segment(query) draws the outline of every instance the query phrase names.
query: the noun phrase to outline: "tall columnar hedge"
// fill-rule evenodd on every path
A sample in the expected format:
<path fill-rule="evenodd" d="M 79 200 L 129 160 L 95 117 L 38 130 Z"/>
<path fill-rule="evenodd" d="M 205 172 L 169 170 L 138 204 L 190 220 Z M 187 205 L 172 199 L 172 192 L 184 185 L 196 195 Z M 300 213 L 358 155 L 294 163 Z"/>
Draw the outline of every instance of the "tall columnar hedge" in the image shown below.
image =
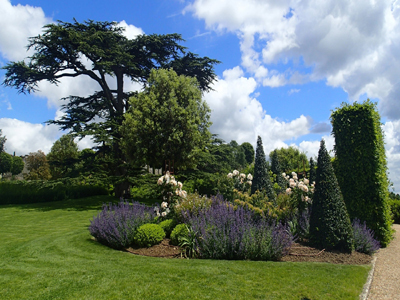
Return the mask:
<path fill-rule="evenodd" d="M 267 195 L 268 199 L 273 200 L 275 197 L 271 181 L 268 170 L 264 151 L 261 137 L 259 135 L 257 141 L 255 163 L 253 180 L 251 188 L 251 194 L 255 193 L 258 190 L 265 193 Z"/>
<path fill-rule="evenodd" d="M 363 103 L 343 104 L 331 114 L 332 129 L 335 140 L 335 172 L 351 219 L 357 218 L 366 222 L 368 227 L 375 231 L 375 236 L 381 243 L 385 247 L 391 239 L 391 222 L 388 189 L 387 166 L 382 129 L 381 128 L 380 116 L 376 108 L 376 104 L 368 100 Z"/>
<path fill-rule="evenodd" d="M 282 188 L 282 192 L 284 190 L 286 186 L 286 182 L 282 175 L 282 171 L 279 160 L 277 150 L 273 151 L 271 159 L 271 170 L 276 176 L 276 183 Z"/>
<path fill-rule="evenodd" d="M 318 155 L 316 181 L 315 189 L 311 211 L 310 222 L 310 243 L 319 248 L 323 248 L 328 250 L 337 249 L 346 252 L 351 252 L 353 249 L 353 234 L 350 220 L 330 159 L 330 157 L 326 149 L 324 140 L 322 139 Z"/>
<path fill-rule="evenodd" d="M 309 179 L 311 183 L 315 181 L 316 179 L 316 168 L 315 163 L 313 158 L 311 157 L 309 162 L 310 168 L 309 175 Z"/>

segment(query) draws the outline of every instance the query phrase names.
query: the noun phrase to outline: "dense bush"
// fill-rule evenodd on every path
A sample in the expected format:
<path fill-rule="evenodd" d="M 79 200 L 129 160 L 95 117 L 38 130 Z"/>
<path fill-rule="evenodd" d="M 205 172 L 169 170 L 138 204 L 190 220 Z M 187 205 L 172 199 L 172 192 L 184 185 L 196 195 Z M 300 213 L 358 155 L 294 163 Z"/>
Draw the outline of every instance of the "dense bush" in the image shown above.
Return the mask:
<path fill-rule="evenodd" d="M 400 200 L 395 199 L 391 199 L 389 200 L 389 204 L 390 206 L 392 219 L 394 223 L 399 224 L 400 224 Z"/>
<path fill-rule="evenodd" d="M 160 226 L 164 231 L 167 237 L 169 238 L 172 231 L 176 225 L 177 225 L 175 220 L 173 219 L 168 219 L 159 223 Z"/>
<path fill-rule="evenodd" d="M 175 245 L 179 245 L 181 237 L 187 237 L 188 235 L 188 228 L 186 224 L 178 224 L 172 231 L 170 236 L 171 238 L 171 244 Z"/>
<path fill-rule="evenodd" d="M 328 250 L 333 249 L 337 249 L 346 252 L 351 252 L 353 249 L 353 233 L 349 217 L 334 172 L 329 155 L 326 149 L 324 140 L 322 139 L 318 155 L 316 181 L 311 211 L 310 222 L 310 243 L 315 246 L 320 248 L 324 248 Z"/>
<path fill-rule="evenodd" d="M 368 100 L 364 103 L 344 104 L 331 114 L 332 130 L 335 140 L 335 172 L 351 219 L 359 218 L 366 221 L 368 227 L 374 231 L 377 238 L 384 247 L 390 242 L 392 236 L 388 189 L 387 166 L 383 135 L 379 114 L 374 103 Z"/>
<path fill-rule="evenodd" d="M 374 238 L 374 232 L 367 227 L 366 222 L 361 223 L 359 219 L 355 219 L 352 224 L 355 250 L 359 252 L 364 253 L 371 255 L 377 251 L 380 247 L 380 243 L 375 239 Z"/>
<path fill-rule="evenodd" d="M 116 204 L 103 205 L 103 209 L 97 216 L 93 218 L 89 227 L 90 234 L 96 238 L 99 242 L 114 248 L 118 249 L 132 245 L 134 240 L 134 236 L 137 228 L 144 224 L 152 222 L 155 217 L 155 212 L 153 208 L 144 205 L 137 202 L 128 203 L 130 202 L 121 201 L 120 203 Z"/>
<path fill-rule="evenodd" d="M 201 209 L 206 208 L 211 206 L 211 199 L 206 197 L 207 196 L 202 196 L 197 193 L 189 193 L 186 198 L 183 198 L 178 201 L 177 202 L 174 209 L 175 209 L 175 214 L 178 219 L 182 221 L 183 219 L 183 215 L 188 214 L 186 213 L 194 214 L 198 214 L 198 213 Z"/>
<path fill-rule="evenodd" d="M 5 204 L 23 204 L 58 201 L 69 199 L 74 199 L 98 195 L 107 195 L 108 191 L 105 186 L 78 184 L 72 181 L 67 181 L 33 181 L 29 182 L 25 181 L 6 181 L 0 182 L 0 205 Z"/>
<path fill-rule="evenodd" d="M 203 258 L 224 259 L 241 259 L 264 260 L 277 260 L 283 256 L 292 243 L 292 237 L 285 226 L 279 223 L 271 222 L 265 218 L 261 218 L 256 215 L 250 210 L 240 207 L 235 208 L 231 203 L 223 201 L 220 197 L 214 197 L 212 206 L 208 209 L 204 209 L 197 215 L 190 215 L 186 221 L 192 229 L 192 233 L 196 235 L 196 248 L 199 256 Z"/>
<path fill-rule="evenodd" d="M 145 224 L 137 228 L 137 229 L 134 236 L 134 243 L 139 246 L 142 247 L 150 247 L 154 245 L 158 244 L 164 239 L 166 234 L 165 233 L 161 226 L 157 224 Z"/>

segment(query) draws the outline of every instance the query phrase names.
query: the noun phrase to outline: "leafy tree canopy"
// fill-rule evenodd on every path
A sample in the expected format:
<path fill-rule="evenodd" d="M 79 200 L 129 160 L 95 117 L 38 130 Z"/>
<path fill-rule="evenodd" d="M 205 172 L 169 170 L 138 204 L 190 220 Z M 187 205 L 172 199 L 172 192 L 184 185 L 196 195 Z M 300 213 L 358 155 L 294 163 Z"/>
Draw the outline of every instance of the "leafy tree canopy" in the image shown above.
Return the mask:
<path fill-rule="evenodd" d="M 51 173 L 53 179 L 55 179 L 68 176 L 69 174 L 77 163 L 79 158 L 79 152 L 78 147 L 74 140 L 74 136 L 66 134 L 60 137 L 60 139 L 55 142 L 47 156 L 47 159 L 50 165 L 50 169 Z"/>
<path fill-rule="evenodd" d="M 247 164 L 250 164 L 254 162 L 254 160 L 255 152 L 253 147 L 249 142 L 245 142 L 241 144 L 241 148 L 242 148 L 245 154 L 245 157 Z"/>
<path fill-rule="evenodd" d="M 303 170 L 304 168 L 308 169 L 308 159 L 305 153 L 301 152 L 296 148 L 292 146 L 286 148 L 276 149 L 268 153 L 271 161 L 274 153 L 276 151 L 280 165 L 282 171 L 287 173 L 295 170 L 299 172 Z"/>
<path fill-rule="evenodd" d="M 11 170 L 12 175 L 16 175 L 20 174 L 23 170 L 25 165 L 23 159 L 21 157 L 17 156 L 12 156 L 12 164 L 10 172 Z"/>
<path fill-rule="evenodd" d="M 50 170 L 48 161 L 47 160 L 45 153 L 40 150 L 38 152 L 30 153 L 26 159 L 27 167 L 29 171 L 29 172 L 26 176 L 27 181 L 28 180 L 47 180 L 51 178 Z"/>
<path fill-rule="evenodd" d="M 11 171 L 12 163 L 12 156 L 9 154 L 5 152 L 1 152 L 0 155 L 0 174 L 3 174 Z"/>
<path fill-rule="evenodd" d="M 130 99 L 131 109 L 125 115 L 125 120 L 121 129 L 123 140 L 123 147 L 127 156 L 138 162 L 157 168 L 163 167 L 165 160 L 174 160 L 176 166 L 184 167 L 193 162 L 194 153 L 204 148 L 211 135 L 208 130 L 210 124 L 210 110 L 206 103 L 201 97 L 201 92 L 196 78 L 179 75 L 171 69 L 167 70 L 152 70 L 148 81 L 148 85 L 143 92 Z"/>

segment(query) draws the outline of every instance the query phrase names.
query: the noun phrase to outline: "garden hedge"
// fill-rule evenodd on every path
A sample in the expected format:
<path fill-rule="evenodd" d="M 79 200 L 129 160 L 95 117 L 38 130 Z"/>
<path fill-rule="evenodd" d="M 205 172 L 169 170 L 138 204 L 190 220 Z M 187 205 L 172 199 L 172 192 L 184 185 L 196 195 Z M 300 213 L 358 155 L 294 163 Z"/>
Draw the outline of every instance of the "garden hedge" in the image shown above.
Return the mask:
<path fill-rule="evenodd" d="M 380 241 L 382 246 L 386 246 L 391 241 L 391 219 L 389 203 L 387 169 L 387 164 L 384 146 L 383 133 L 381 127 L 380 116 L 376 108 L 376 104 L 368 100 L 363 103 L 343 104 L 331 114 L 332 130 L 335 140 L 335 152 L 336 158 L 334 163 L 336 175 L 351 219 L 359 219 L 366 222 L 367 226 L 375 232 L 376 238 Z"/>

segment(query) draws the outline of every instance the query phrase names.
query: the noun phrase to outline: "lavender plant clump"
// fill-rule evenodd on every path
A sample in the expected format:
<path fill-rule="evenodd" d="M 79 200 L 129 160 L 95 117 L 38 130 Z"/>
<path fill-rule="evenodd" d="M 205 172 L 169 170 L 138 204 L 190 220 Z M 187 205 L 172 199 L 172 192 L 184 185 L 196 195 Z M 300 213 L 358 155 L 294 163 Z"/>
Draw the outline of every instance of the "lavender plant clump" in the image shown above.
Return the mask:
<path fill-rule="evenodd" d="M 196 248 L 200 257 L 204 258 L 221 259 L 240 259 L 263 260 L 277 260 L 283 256 L 289 248 L 293 241 L 293 237 L 288 230 L 287 226 L 265 218 L 261 218 L 251 211 L 242 207 L 234 208 L 233 204 L 222 200 L 222 196 L 213 197 L 211 207 L 200 210 L 199 214 L 193 215 L 188 213 L 184 214 L 186 221 L 191 227 L 193 232 L 196 233 Z"/>
<path fill-rule="evenodd" d="M 149 223 L 153 221 L 156 215 L 154 209 L 138 202 L 134 202 L 130 203 L 126 201 L 122 201 L 117 204 L 104 204 L 101 212 L 91 220 L 91 223 L 89 227 L 90 234 L 100 242 L 116 249 L 127 247 L 133 244 L 134 236 L 137 228 L 146 223 Z"/>
<path fill-rule="evenodd" d="M 354 219 L 352 224 L 353 230 L 354 242 L 355 250 L 359 252 L 364 253 L 371 255 L 377 251 L 380 247 L 380 243 L 374 237 L 374 232 L 366 226 L 366 222 L 360 223 L 362 222 L 358 219 Z"/>

